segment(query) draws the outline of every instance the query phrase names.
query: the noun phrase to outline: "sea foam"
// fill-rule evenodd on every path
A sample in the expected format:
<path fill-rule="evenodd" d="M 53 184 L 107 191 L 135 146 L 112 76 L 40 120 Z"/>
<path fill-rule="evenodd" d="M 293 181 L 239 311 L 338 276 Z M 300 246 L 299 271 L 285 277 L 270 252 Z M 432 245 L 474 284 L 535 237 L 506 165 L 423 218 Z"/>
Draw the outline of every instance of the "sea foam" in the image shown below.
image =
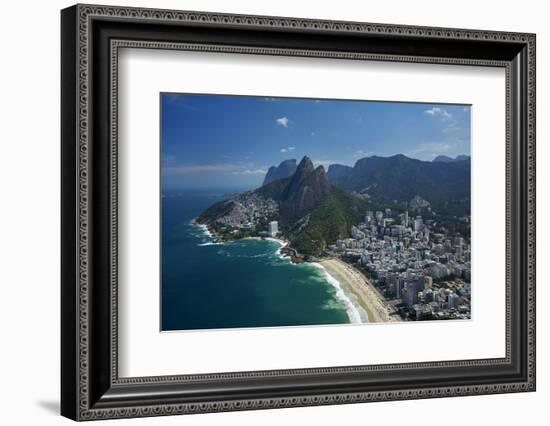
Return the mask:
<path fill-rule="evenodd" d="M 280 259 L 285 260 L 291 261 L 291 257 L 287 255 L 282 253 L 282 249 L 288 245 L 288 242 L 284 241 L 274 238 L 265 238 L 265 240 L 276 242 L 279 246 L 275 253 Z"/>
<path fill-rule="evenodd" d="M 195 223 L 193 224 L 202 231 L 202 233 L 210 238 L 213 238 L 213 234 L 209 231 L 207 226 L 203 224 L 199 224 Z"/>
<path fill-rule="evenodd" d="M 343 302 L 346 308 L 346 312 L 351 323 L 364 323 L 359 309 L 348 296 L 344 291 L 339 281 L 329 274 L 327 270 L 322 265 L 318 263 L 313 262 L 308 264 L 312 266 L 323 271 L 325 280 L 334 287 L 336 291 L 336 296 L 339 300 Z"/>

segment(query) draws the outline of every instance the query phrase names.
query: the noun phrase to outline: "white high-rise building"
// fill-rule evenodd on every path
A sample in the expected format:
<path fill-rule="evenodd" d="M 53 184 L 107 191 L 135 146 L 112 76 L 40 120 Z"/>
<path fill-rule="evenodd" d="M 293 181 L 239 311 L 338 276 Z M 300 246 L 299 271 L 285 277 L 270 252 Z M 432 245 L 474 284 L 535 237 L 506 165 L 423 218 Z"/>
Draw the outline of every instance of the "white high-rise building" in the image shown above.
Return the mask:
<path fill-rule="evenodd" d="M 278 222 L 276 221 L 271 221 L 268 225 L 268 235 L 271 237 L 276 237 L 278 234 Z"/>

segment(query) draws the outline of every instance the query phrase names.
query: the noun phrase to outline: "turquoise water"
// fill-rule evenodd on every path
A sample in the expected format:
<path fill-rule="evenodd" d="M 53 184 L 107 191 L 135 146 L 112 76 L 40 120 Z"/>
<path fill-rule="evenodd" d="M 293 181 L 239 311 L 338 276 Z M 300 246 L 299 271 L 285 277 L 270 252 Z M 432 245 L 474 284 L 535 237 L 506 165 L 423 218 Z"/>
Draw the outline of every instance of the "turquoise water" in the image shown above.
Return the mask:
<path fill-rule="evenodd" d="M 192 224 L 191 220 L 212 203 L 227 197 L 226 191 L 214 190 L 194 190 L 165 193 L 162 200 L 162 331 L 179 330 L 232 328 L 248 327 L 340 324 L 354 321 L 353 307 L 335 282 L 323 269 L 311 264 L 293 264 L 280 254 L 280 243 L 268 240 L 241 240 L 223 244 L 215 244 L 203 227 Z"/>

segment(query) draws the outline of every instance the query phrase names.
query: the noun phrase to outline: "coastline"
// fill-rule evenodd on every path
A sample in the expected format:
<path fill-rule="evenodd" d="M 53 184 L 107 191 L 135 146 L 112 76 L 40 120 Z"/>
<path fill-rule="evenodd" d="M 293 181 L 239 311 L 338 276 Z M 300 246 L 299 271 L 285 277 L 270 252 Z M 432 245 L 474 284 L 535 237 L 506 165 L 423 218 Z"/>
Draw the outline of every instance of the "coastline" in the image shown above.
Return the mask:
<path fill-rule="evenodd" d="M 332 276 L 356 296 L 363 309 L 367 312 L 369 323 L 398 322 L 401 319 L 395 315 L 391 316 L 387 304 L 378 294 L 368 279 L 354 268 L 341 260 L 336 258 L 331 258 L 318 261 L 328 272 Z"/>
<path fill-rule="evenodd" d="M 369 315 L 367 311 L 360 303 L 356 303 L 346 294 L 345 287 L 341 282 L 332 275 L 329 272 L 323 265 L 318 262 L 305 262 L 308 264 L 324 272 L 326 281 L 336 289 L 336 298 L 341 301 L 345 305 L 348 318 L 351 324 L 364 324 L 369 322 Z"/>
<path fill-rule="evenodd" d="M 347 315 L 351 324 L 383 322 L 396 321 L 388 313 L 385 303 L 379 297 L 373 288 L 367 287 L 370 285 L 363 275 L 356 271 L 353 267 L 338 259 L 324 259 L 304 262 L 323 271 L 327 282 L 336 289 L 336 298 L 345 305 Z M 299 264 L 304 260 L 297 260 L 292 249 L 284 250 L 289 247 L 289 241 L 272 237 L 264 237 L 252 236 L 240 239 L 244 240 L 263 240 L 272 241 L 280 245 L 275 254 L 282 258 L 286 259 L 293 264 Z M 201 224 L 192 219 L 192 224 L 200 228 L 213 241 L 200 245 L 223 244 L 230 242 L 222 239 L 206 224 Z M 350 294 L 356 297 L 350 298 Z"/>
<path fill-rule="evenodd" d="M 195 218 L 191 220 L 190 223 L 195 226 L 202 230 L 209 238 L 215 239 L 217 238 L 212 232 L 208 226 L 209 225 L 199 223 L 195 220 L 197 219 Z"/>

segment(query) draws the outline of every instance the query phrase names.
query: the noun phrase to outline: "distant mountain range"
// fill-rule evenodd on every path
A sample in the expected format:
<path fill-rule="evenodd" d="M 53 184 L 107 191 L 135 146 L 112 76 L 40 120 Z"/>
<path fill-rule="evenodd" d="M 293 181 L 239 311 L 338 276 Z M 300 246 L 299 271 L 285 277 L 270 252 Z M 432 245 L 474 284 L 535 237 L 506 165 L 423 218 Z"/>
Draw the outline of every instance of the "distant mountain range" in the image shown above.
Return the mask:
<path fill-rule="evenodd" d="M 389 157 L 381 157 L 375 156 L 363 158 L 357 161 L 353 167 L 335 164 L 329 166 L 327 174 L 329 181 L 333 184 L 347 190 L 365 194 L 382 201 L 408 201 L 418 195 L 434 204 L 452 200 L 468 198 L 470 194 L 470 156 L 459 156 L 455 159 L 446 160 L 439 157 L 430 162 L 412 159 L 401 154 Z"/>
<path fill-rule="evenodd" d="M 273 166 L 269 168 L 262 185 L 266 185 L 278 179 L 285 178 L 291 176 L 295 173 L 297 167 L 297 163 L 295 159 L 289 159 L 291 160 L 286 160 L 280 163 L 279 166 Z"/>

